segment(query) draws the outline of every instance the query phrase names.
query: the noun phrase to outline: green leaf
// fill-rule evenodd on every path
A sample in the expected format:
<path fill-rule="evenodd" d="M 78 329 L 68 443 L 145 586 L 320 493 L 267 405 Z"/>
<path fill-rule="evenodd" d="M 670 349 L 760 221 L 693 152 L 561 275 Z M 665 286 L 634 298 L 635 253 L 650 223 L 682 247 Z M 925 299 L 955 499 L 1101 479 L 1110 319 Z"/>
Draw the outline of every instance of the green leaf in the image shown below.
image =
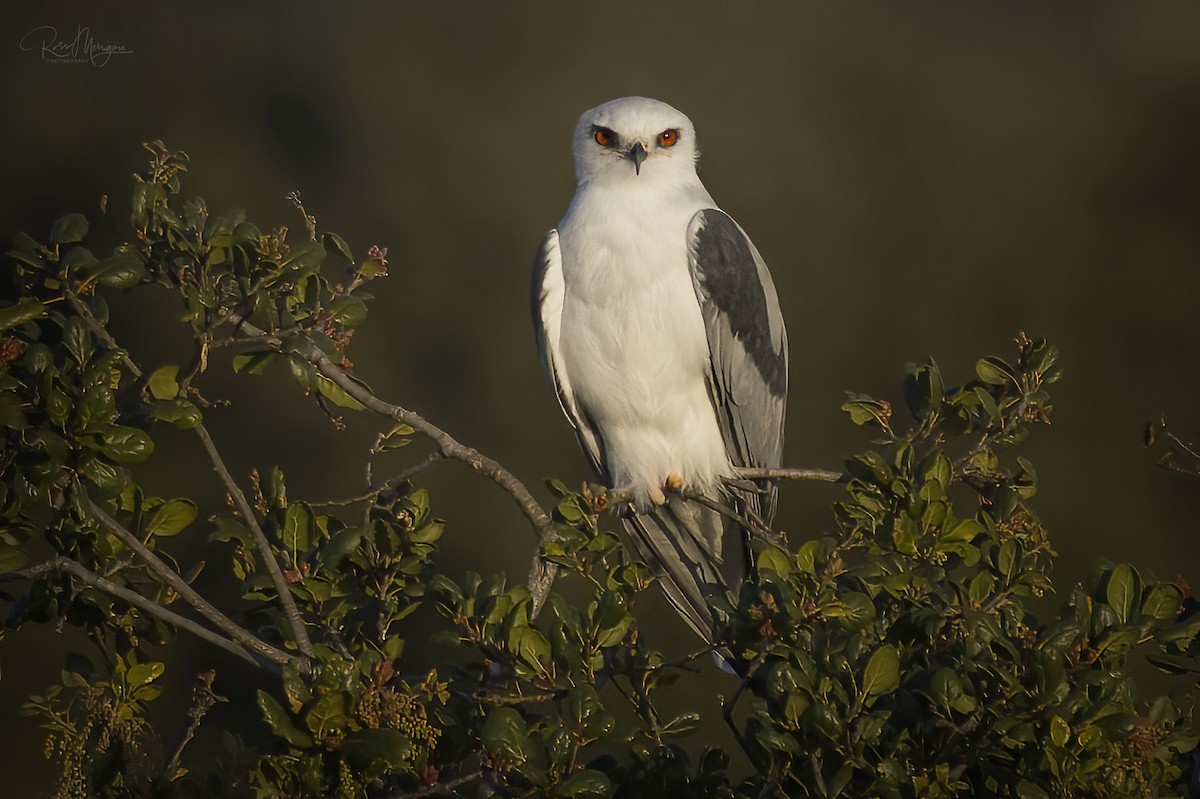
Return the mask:
<path fill-rule="evenodd" d="M 85 216 L 78 213 L 69 213 L 58 218 L 54 223 L 51 230 L 50 239 L 53 244 L 59 245 L 81 241 L 87 234 L 89 225 Z"/>
<path fill-rule="evenodd" d="M 984 532 L 984 526 L 974 519 L 965 519 L 956 525 L 941 536 L 940 541 L 944 543 L 971 543 L 980 533 Z"/>
<path fill-rule="evenodd" d="M 171 400 L 161 400 L 153 403 L 150 412 L 151 418 L 171 424 L 179 429 L 192 429 L 202 421 L 202 414 L 198 407 L 189 400 L 176 398 Z"/>
<path fill-rule="evenodd" d="M 865 697 L 878 697 L 891 693 L 898 688 L 900 680 L 899 668 L 900 664 L 898 652 L 893 645 L 884 645 L 875 651 L 869 659 L 864 671 L 862 681 L 862 691 Z"/>
<path fill-rule="evenodd" d="M 390 729 L 360 729 L 348 735 L 342 743 L 342 755 L 350 766 L 359 771 L 368 774 L 377 774 L 385 770 L 401 766 L 412 748 L 410 740 L 400 730 Z"/>
<path fill-rule="evenodd" d="M 531 745 L 526 730 L 525 722 L 518 711 L 510 707 L 500 707 L 491 711 L 488 715 L 481 734 L 481 738 L 484 748 L 494 756 L 499 756 L 508 761 L 520 764 L 528 759 Z"/>
<path fill-rule="evenodd" d="M 105 286 L 121 289 L 132 288 L 140 283 L 146 272 L 145 266 L 140 256 L 127 245 L 122 245 L 115 250 L 113 255 L 100 261 L 91 271 L 96 275 L 97 282 Z"/>
<path fill-rule="evenodd" d="M 316 735 L 324 735 L 343 728 L 350 722 L 348 703 L 350 694 L 338 692 L 320 695 L 305 712 L 304 719 L 306 726 Z"/>
<path fill-rule="evenodd" d="M 1136 571 L 1127 564 L 1120 564 L 1112 572 L 1109 577 L 1106 593 L 1107 602 L 1113 609 L 1121 623 L 1125 623 L 1129 621 L 1136 602 L 1141 593 L 1141 581 Z"/>
<path fill-rule="evenodd" d="M 364 406 L 333 381 L 321 374 L 316 374 L 317 388 L 321 395 L 328 399 L 338 406 L 357 411 L 363 410 Z"/>
<path fill-rule="evenodd" d="M 126 675 L 126 681 L 129 686 L 136 688 L 147 684 L 155 680 L 163 674 L 165 670 L 165 664 L 158 662 L 145 663 L 137 664 L 130 667 Z"/>
<path fill-rule="evenodd" d="M 176 398 L 179 392 L 179 385 L 177 381 L 179 366 L 175 365 L 166 365 L 154 371 L 148 380 L 148 384 L 151 394 L 159 400 L 170 400 Z"/>
<path fill-rule="evenodd" d="M 1180 611 L 1184 597 L 1179 587 L 1170 583 L 1159 583 L 1149 592 L 1142 607 L 1142 613 L 1156 620 L 1165 620 L 1175 618 Z"/>
<path fill-rule="evenodd" d="M 1016 789 L 1018 799 L 1050 799 L 1049 794 L 1033 782 L 1023 779 L 1018 784 Z"/>
<path fill-rule="evenodd" d="M 612 794 L 612 785 L 608 778 L 600 771 L 586 769 L 572 774 L 556 786 L 552 795 L 566 799 L 604 799 Z"/>
<path fill-rule="evenodd" d="M 313 515 L 308 506 L 301 502 L 295 502 L 288 506 L 280 535 L 282 546 L 290 552 L 306 553 L 311 544 L 311 534 Z"/>
<path fill-rule="evenodd" d="M 994 385 L 1018 384 L 1015 369 L 1002 359 L 992 356 L 980 359 L 976 364 L 976 373 L 982 382 Z"/>
<path fill-rule="evenodd" d="M 29 560 L 28 553 L 21 549 L 13 547 L 0 548 L 0 574 L 15 571 L 24 567 Z"/>
<path fill-rule="evenodd" d="M 1069 724 L 1061 717 L 1056 715 L 1051 718 L 1050 727 L 1050 736 L 1051 740 L 1056 746 L 1063 747 L 1070 741 L 1071 731 Z"/>
<path fill-rule="evenodd" d="M 296 726 L 292 718 L 279 703 L 262 689 L 257 690 L 257 703 L 262 711 L 264 720 L 276 736 L 301 749 L 311 748 L 315 744 L 310 734 Z"/>
<path fill-rule="evenodd" d="M 329 308 L 333 321 L 343 326 L 351 328 L 356 327 L 364 321 L 368 311 L 367 307 L 363 300 L 355 296 L 348 296 L 339 299 L 332 303 Z"/>
<path fill-rule="evenodd" d="M 63 345 L 77 362 L 83 364 L 92 356 L 92 332 L 88 330 L 87 323 L 77 316 L 71 316 L 63 325 Z"/>
<path fill-rule="evenodd" d="M 167 537 L 176 535 L 194 521 L 198 512 L 197 506 L 188 499 L 172 499 L 157 509 L 144 531 L 147 536 Z"/>
<path fill-rule="evenodd" d="M 938 706 L 944 709 L 952 708 L 964 692 L 962 680 L 954 669 L 947 667 L 943 667 L 936 672 L 930 682 L 930 696 Z"/>
<path fill-rule="evenodd" d="M 91 483 L 105 495 L 112 496 L 119 494 L 130 479 L 130 473 L 122 467 L 109 463 L 100 457 L 85 458 L 78 471 Z"/>
<path fill-rule="evenodd" d="M 873 422 L 886 432 L 890 429 L 887 419 L 891 417 L 891 410 L 887 403 L 867 397 L 854 395 L 840 407 L 849 414 L 853 423 L 859 426 Z"/>
<path fill-rule="evenodd" d="M 279 358 L 280 354 L 273 350 L 268 349 L 245 351 L 234 356 L 232 365 L 235 373 L 262 374 L 269 365 Z"/>
<path fill-rule="evenodd" d="M 510 651 L 527 664 L 535 669 L 540 673 L 547 673 L 547 666 L 550 660 L 550 644 L 543 634 L 537 629 L 524 625 L 518 625 L 513 627 L 508 637 L 508 646 Z"/>
<path fill-rule="evenodd" d="M 328 232 L 323 234 L 322 241 L 327 252 L 336 254 L 343 258 L 350 263 L 354 263 L 354 259 L 347 244 L 343 238 L 336 233 Z"/>
<path fill-rule="evenodd" d="M 111 459 L 120 463 L 132 463 L 144 461 L 153 453 L 154 447 L 153 441 L 149 435 L 143 431 L 132 427 L 117 426 L 103 434 L 100 450 Z"/>
<path fill-rule="evenodd" d="M 363 538 L 365 531 L 360 527 L 347 527 L 334 535 L 330 541 L 321 549 L 321 560 L 327 567 L 338 568 L 349 555 L 357 550 Z"/>
<path fill-rule="evenodd" d="M 787 576 L 795 570 L 795 566 L 791 558 L 782 550 L 773 546 L 766 546 L 757 554 L 756 565 L 759 571 L 770 571 L 782 576 Z"/>
<path fill-rule="evenodd" d="M 31 320 L 42 317 L 46 314 L 46 307 L 37 299 L 26 299 L 16 305 L 0 310 L 0 330 L 4 330 L 21 325 Z"/>
<path fill-rule="evenodd" d="M 317 272 L 326 255 L 325 247 L 319 242 L 310 241 L 299 245 L 292 249 L 285 263 L 286 268 L 302 274 L 308 274 Z"/>

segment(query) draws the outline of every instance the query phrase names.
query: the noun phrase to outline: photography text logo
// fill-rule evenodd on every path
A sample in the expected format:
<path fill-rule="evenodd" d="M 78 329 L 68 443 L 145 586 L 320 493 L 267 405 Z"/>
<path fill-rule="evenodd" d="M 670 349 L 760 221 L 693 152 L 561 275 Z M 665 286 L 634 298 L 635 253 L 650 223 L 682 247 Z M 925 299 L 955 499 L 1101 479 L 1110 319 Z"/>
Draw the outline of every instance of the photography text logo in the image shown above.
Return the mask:
<path fill-rule="evenodd" d="M 89 26 L 79 25 L 73 35 L 61 36 L 55 26 L 43 25 L 31 30 L 24 35 L 20 42 L 20 50 L 38 53 L 43 61 L 52 63 L 75 64 L 84 64 L 96 67 L 106 66 L 114 55 L 130 55 L 133 51 L 122 45 L 100 41 L 93 37 Z"/>

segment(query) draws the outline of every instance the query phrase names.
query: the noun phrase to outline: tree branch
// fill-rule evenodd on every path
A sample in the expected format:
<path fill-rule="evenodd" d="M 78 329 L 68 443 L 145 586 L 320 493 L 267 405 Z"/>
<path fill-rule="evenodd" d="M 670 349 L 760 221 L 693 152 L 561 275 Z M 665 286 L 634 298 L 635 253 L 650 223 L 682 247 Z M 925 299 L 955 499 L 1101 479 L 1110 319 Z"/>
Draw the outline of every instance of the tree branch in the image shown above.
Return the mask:
<path fill-rule="evenodd" d="M 161 579 L 202 615 L 242 646 L 271 662 L 281 665 L 291 662 L 294 657 L 262 641 L 235 623 L 214 606 L 202 597 L 179 575 L 149 549 L 134 535 L 90 500 L 85 498 L 83 504 L 86 510 L 90 514 L 123 543 L 140 556 Z"/>
<path fill-rule="evenodd" d="M 226 466 L 205 426 L 200 422 L 193 428 L 203 445 L 216 471 L 241 512 L 247 525 L 251 531 L 276 590 L 293 636 L 300 651 L 309 658 L 316 657 L 304 621 L 268 540 L 252 508 Z"/>
<path fill-rule="evenodd" d="M 415 412 L 379 399 L 368 389 L 353 379 L 314 344 L 309 343 L 304 356 L 327 378 L 370 411 L 408 425 L 431 441 L 444 457 L 462 462 L 490 479 L 508 493 L 532 525 L 538 538 L 539 548 L 557 535 L 553 521 L 528 490 L 515 476 L 494 460 L 459 442 L 446 432 Z M 542 558 L 536 557 L 529 579 L 532 598 L 531 615 L 536 616 L 544 604 L 558 567 Z M 235 313 L 229 320 L 251 336 L 261 337 L 269 334 Z M 281 344 L 280 339 L 268 339 L 273 346 Z"/>
<path fill-rule="evenodd" d="M 796 468 L 759 468 L 735 467 L 735 477 L 739 479 L 756 481 L 769 480 L 807 480 L 827 482 L 843 482 L 847 476 L 842 472 L 820 469 Z"/>
<path fill-rule="evenodd" d="M 201 639 L 221 648 L 257 666 L 262 664 L 248 653 L 245 648 L 197 623 L 166 608 L 156 602 L 89 570 L 78 562 L 63 556 L 59 556 L 42 564 L 14 573 L 23 577 L 33 578 L 50 571 L 69 573 L 82 582 L 120 599 L 164 621 L 190 633 Z"/>
<path fill-rule="evenodd" d="M 104 326 L 94 315 L 89 307 L 69 284 L 69 279 L 63 279 L 62 284 L 63 294 L 74 309 L 89 327 L 93 334 L 112 350 L 118 353 L 122 362 L 136 378 L 140 378 L 143 372 L 120 346 Z"/>

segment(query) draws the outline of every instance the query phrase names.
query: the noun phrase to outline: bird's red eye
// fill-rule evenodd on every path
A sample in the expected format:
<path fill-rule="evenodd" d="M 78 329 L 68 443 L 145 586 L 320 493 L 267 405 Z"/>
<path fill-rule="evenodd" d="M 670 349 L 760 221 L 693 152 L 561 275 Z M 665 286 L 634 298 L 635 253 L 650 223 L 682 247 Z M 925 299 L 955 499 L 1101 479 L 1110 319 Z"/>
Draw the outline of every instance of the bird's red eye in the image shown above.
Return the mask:
<path fill-rule="evenodd" d="M 661 147 L 672 147 L 678 142 L 679 136 L 679 131 L 674 129 L 669 129 L 662 132 L 658 135 L 658 142 Z"/>
<path fill-rule="evenodd" d="M 600 127 L 596 127 L 594 130 L 594 139 L 598 145 L 607 147 L 613 144 L 614 134 L 608 129 Z"/>

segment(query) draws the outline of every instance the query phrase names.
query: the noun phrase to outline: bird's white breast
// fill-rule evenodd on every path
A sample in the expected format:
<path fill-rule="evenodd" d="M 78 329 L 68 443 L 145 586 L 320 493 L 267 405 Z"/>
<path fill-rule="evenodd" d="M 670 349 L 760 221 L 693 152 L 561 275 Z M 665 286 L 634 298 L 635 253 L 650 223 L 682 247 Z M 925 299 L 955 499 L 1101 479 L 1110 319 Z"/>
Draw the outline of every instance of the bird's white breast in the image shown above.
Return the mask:
<path fill-rule="evenodd" d="M 661 194 L 583 186 L 559 228 L 565 293 L 561 330 L 562 361 L 579 404 L 601 431 L 608 467 L 615 485 L 632 486 L 644 502 L 672 471 L 682 476 L 685 485 L 704 490 L 729 473 L 729 461 L 705 383 L 709 368 L 709 347 L 689 268 L 685 233 L 694 212 L 713 205 L 703 191 L 665 198 Z"/>

